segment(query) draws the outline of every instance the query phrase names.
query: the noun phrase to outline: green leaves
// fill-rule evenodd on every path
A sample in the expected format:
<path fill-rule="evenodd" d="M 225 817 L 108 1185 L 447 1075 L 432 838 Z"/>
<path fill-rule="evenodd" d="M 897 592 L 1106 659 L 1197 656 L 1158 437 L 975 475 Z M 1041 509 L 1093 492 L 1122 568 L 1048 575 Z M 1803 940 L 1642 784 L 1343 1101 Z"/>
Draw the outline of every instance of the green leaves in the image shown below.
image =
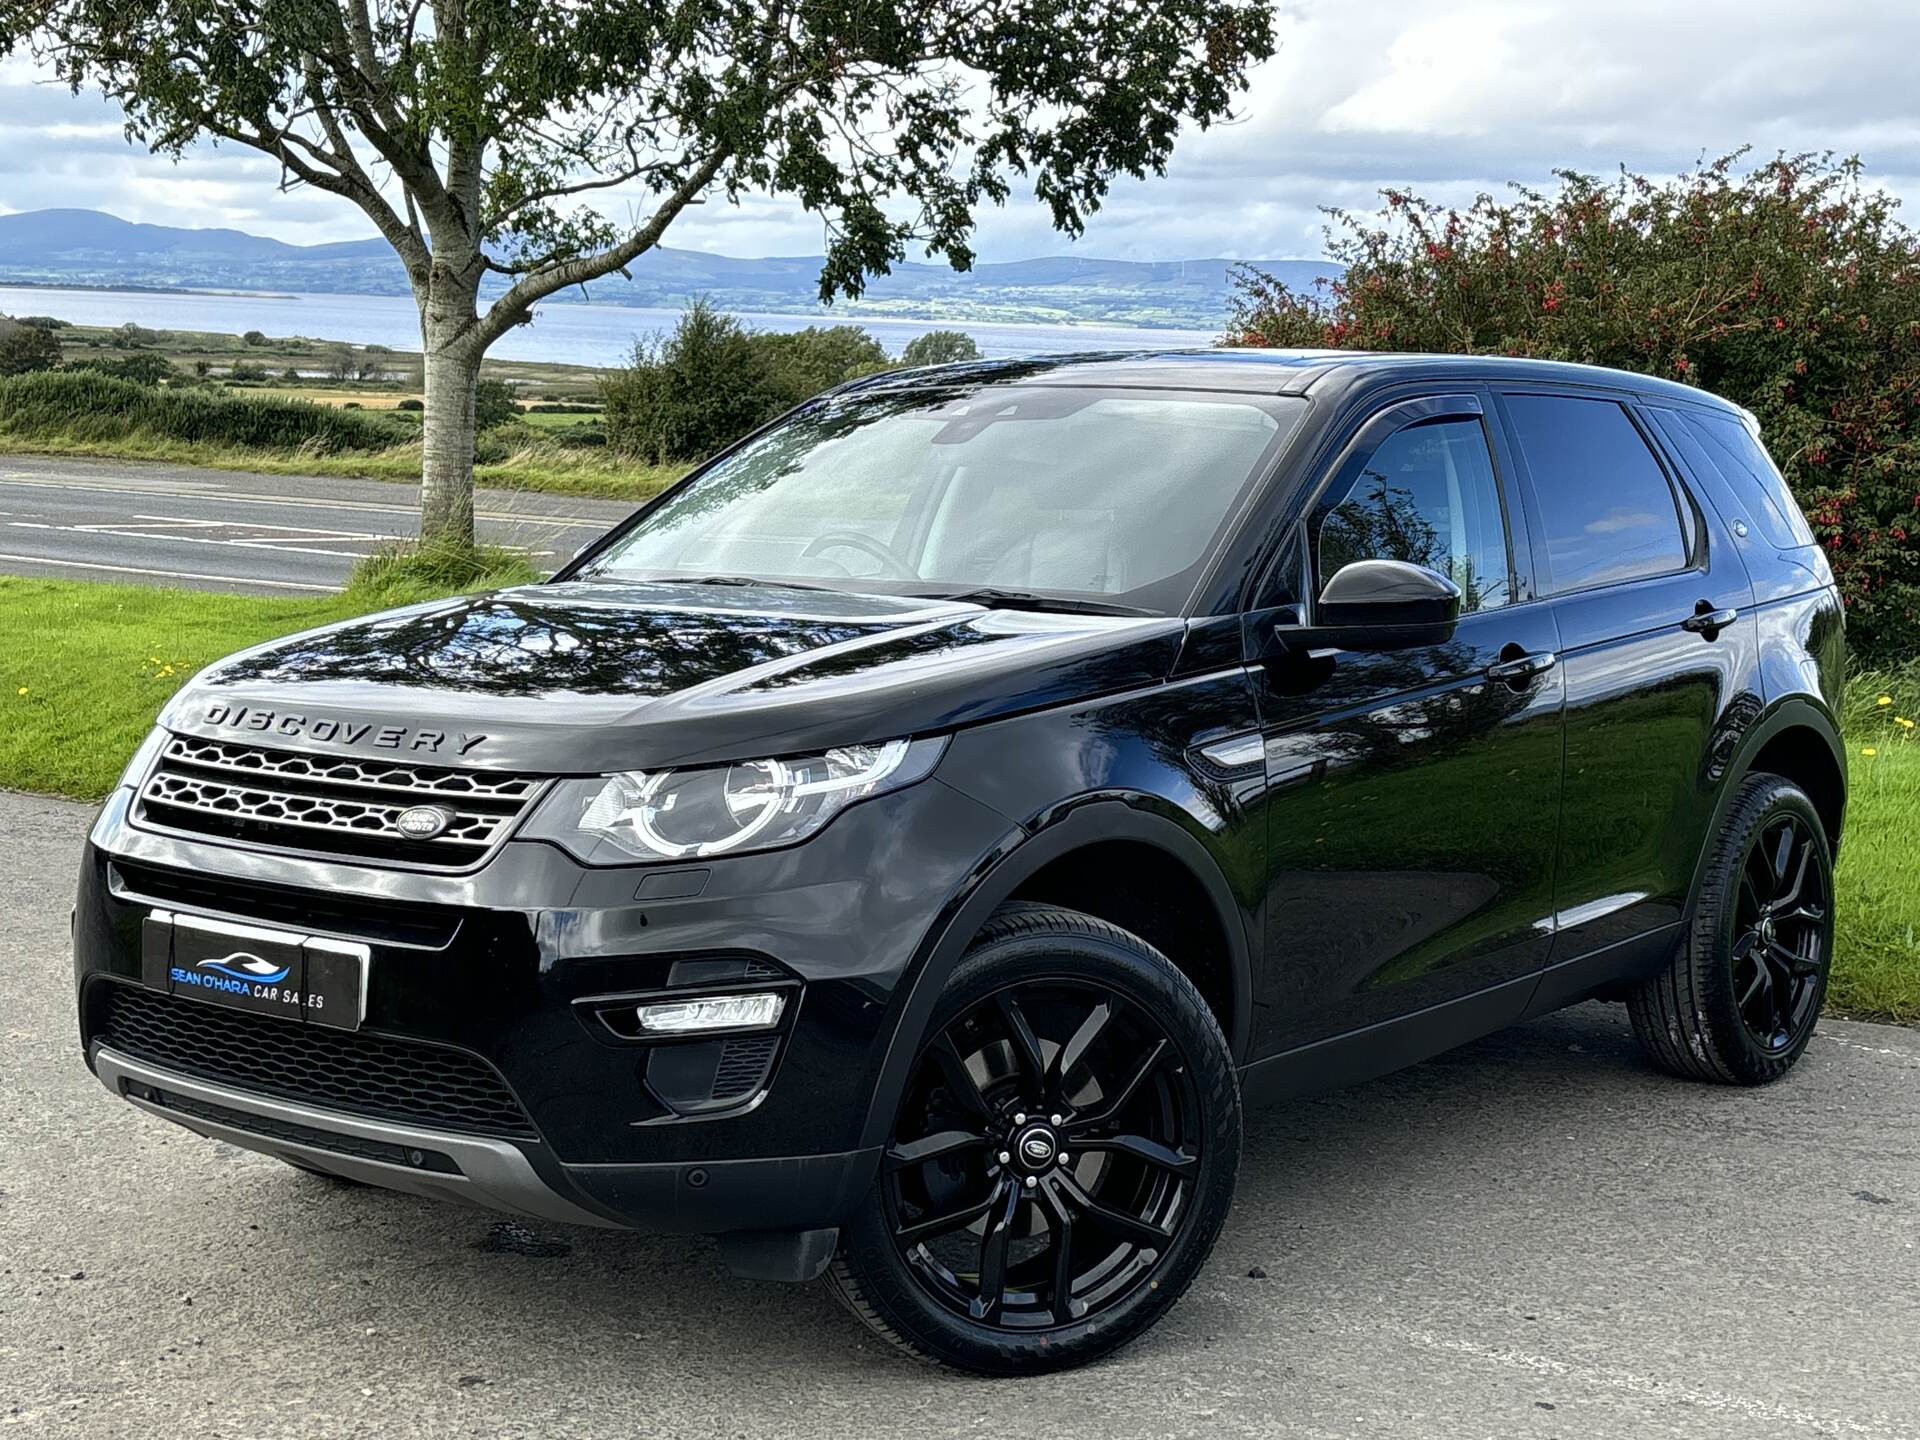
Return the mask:
<path fill-rule="evenodd" d="M 735 0 L 335 0 L 42 0 L 9 0 L 0 20 L 0 47 L 23 43 L 73 86 L 97 86 L 123 105 L 132 137 L 171 152 L 205 137 L 252 146 L 280 159 L 290 178 L 350 197 L 370 214 L 427 286 L 428 246 L 464 287 L 488 267 L 527 281 L 515 303 L 626 263 L 649 212 L 700 197 L 675 194 L 712 167 L 714 189 L 730 198 L 752 190 L 789 195 L 821 214 L 829 238 L 821 295 L 852 294 L 919 244 L 965 268 L 977 207 L 1006 200 L 1016 178 L 1031 186 L 1063 230 L 1077 234 L 1117 176 L 1161 171 L 1182 126 L 1223 118 L 1252 64 L 1273 52 L 1268 0 L 1177 0 L 1145 6 L 1118 0 L 789 0 L 771 5 Z"/>

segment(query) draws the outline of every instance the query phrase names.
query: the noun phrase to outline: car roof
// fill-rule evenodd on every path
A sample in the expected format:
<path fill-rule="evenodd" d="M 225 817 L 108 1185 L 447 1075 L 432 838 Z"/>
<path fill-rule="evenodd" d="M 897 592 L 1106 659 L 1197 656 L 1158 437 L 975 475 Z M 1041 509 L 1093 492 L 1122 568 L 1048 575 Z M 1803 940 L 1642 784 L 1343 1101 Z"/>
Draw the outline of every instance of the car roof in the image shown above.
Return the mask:
<path fill-rule="evenodd" d="M 886 372 L 853 382 L 841 391 L 873 392 L 951 383 L 1028 384 L 1183 389 L 1298 396 L 1347 388 L 1368 379 L 1392 378 L 1570 385 L 1615 389 L 1651 397 L 1742 412 L 1738 407 L 1698 387 L 1628 371 L 1567 362 L 1495 356 L 1298 349 L 1193 348 L 1158 351 L 1095 352 L 970 362 Z"/>

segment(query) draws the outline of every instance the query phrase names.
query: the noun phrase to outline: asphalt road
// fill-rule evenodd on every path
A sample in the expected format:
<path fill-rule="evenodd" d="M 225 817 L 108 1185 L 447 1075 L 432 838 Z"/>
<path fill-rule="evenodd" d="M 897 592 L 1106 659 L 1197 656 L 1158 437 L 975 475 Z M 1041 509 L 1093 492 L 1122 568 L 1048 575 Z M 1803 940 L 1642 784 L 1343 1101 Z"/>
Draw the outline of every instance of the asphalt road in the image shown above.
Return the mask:
<path fill-rule="evenodd" d="M 517 1247 L 485 1214 L 330 1184 L 168 1126 L 109 1098 L 83 1068 L 74 1041 L 67 952 L 67 895 L 88 812 L 66 803 L 0 794 L 0 984 L 0 1428 L 63 1436 L 916 1436 L 1701 1437 L 1920 1436 L 1920 1033 L 1827 1022 L 1794 1076 L 1762 1092 L 1740 1093 L 1661 1079 L 1638 1060 L 1618 1010 L 1594 1006 L 1518 1028 L 1400 1075 L 1254 1118 L 1236 1206 L 1213 1260 L 1182 1304 L 1145 1340 L 1101 1366 L 1035 1382 L 983 1382 L 925 1371 L 873 1342 L 822 1290 L 735 1282 L 707 1243 L 550 1228 Z"/>
<path fill-rule="evenodd" d="M 339 588 L 355 562 L 381 543 L 417 533 L 418 487 L 378 481 L 243 473 L 129 461 L 0 455 L 0 573 L 103 580 L 268 594 L 318 593 Z M 540 567 L 550 569 L 633 510 L 632 504 L 528 493 L 480 490 L 476 517 L 483 539 L 525 549 Z"/>

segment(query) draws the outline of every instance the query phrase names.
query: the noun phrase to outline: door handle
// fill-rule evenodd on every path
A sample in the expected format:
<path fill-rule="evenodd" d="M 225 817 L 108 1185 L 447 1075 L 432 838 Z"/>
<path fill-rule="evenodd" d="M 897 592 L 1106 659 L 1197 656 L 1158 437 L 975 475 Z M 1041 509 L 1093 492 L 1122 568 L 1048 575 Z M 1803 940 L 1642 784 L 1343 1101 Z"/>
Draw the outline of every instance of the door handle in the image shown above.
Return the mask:
<path fill-rule="evenodd" d="M 1531 652 L 1491 664 L 1485 672 L 1489 678 L 1510 682 L 1532 678 L 1551 670 L 1557 663 L 1557 655 L 1553 652 Z"/>
<path fill-rule="evenodd" d="M 1712 638 L 1721 630 L 1733 624 L 1739 616 L 1736 608 L 1709 608 L 1709 602 L 1702 601 L 1695 614 L 1680 622 L 1683 629 Z"/>

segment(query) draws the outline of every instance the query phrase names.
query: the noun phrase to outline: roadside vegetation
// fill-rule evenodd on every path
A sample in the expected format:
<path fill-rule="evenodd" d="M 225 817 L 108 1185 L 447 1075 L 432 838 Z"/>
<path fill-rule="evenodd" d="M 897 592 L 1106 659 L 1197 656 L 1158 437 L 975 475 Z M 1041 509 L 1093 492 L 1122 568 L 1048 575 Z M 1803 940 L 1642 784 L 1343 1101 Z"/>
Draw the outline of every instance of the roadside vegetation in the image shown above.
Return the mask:
<path fill-rule="evenodd" d="M 151 330 L 139 326 L 75 327 L 44 317 L 0 318 L 0 451 L 89 455 L 273 473 L 312 474 L 418 483 L 423 462 L 418 357 L 376 346 Z M 959 331 L 933 331 L 914 340 L 897 360 L 857 326 L 810 327 L 795 333 L 760 332 L 697 302 L 670 336 L 638 345 L 631 366 L 615 371 L 493 363 L 476 387 L 476 476 L 491 487 L 639 501 L 656 493 L 697 462 L 789 407 L 848 379 L 893 368 L 979 358 L 974 341 Z"/>
<path fill-rule="evenodd" d="M 66 581 L 0 577 L 0 612 L 8 616 L 9 643 L 0 653 L 0 786 L 92 799 L 103 797 L 163 703 L 201 667 L 235 650 L 286 634 L 394 605 L 532 579 L 525 560 L 505 553 L 484 554 L 475 566 L 448 551 L 392 551 L 362 564 L 349 588 L 336 596 L 278 599 Z M 1920 826 L 1920 661 L 1899 669 L 1864 672 L 1850 685 L 1845 716 L 1852 794 L 1838 881 L 1838 934 L 1830 1007 L 1843 1015 L 1920 1023 L 1920 868 L 1914 862 Z"/>

